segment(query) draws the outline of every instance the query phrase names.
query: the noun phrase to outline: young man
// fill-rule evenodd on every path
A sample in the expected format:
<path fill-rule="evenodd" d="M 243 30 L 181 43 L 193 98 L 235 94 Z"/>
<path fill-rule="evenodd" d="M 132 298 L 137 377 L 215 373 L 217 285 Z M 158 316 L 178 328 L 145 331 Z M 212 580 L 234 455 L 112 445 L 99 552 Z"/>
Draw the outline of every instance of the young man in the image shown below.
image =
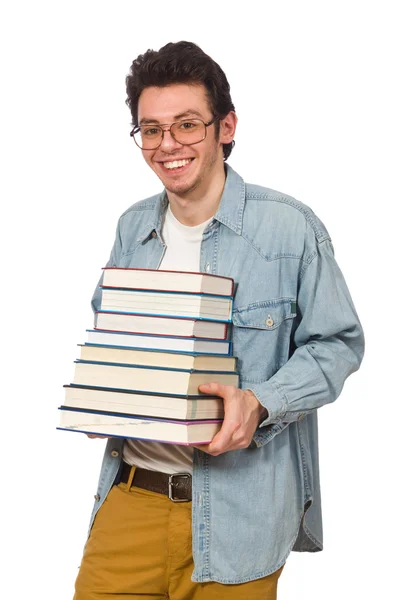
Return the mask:
<path fill-rule="evenodd" d="M 75 600 L 98 600 L 102 598 L 169 598 L 173 600 L 210 600 L 214 598 L 275 600 L 278 578 L 290 551 L 317 551 L 323 549 L 318 465 L 317 408 L 336 399 L 348 375 L 358 369 L 363 353 L 363 333 L 344 280 L 334 258 L 330 237 L 323 225 L 308 207 L 290 197 L 262 187 L 247 184 L 225 162 L 232 149 L 237 119 L 224 72 L 194 44 L 182 42 L 144 53 L 133 62 L 126 84 L 134 128 L 131 133 L 147 164 L 162 181 L 164 192 L 134 204 L 121 216 L 109 262 L 111 266 L 200 271 L 232 277 L 237 285 L 233 316 L 233 352 L 238 358 L 240 389 L 215 383 L 202 386 L 199 391 L 224 398 L 225 416 L 222 428 L 210 445 L 194 449 L 158 443 L 110 438 L 107 443 L 89 534 L 76 584 Z M 93 299 L 94 310 L 99 307 L 101 291 L 98 286 Z M 177 476 L 178 472 L 192 474 L 191 478 Z"/>

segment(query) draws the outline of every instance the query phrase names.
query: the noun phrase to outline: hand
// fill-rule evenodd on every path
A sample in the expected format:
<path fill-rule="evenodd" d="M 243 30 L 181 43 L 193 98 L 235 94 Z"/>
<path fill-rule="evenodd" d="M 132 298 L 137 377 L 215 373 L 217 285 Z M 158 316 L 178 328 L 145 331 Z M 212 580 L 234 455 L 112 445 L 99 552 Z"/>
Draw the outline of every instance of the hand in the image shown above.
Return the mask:
<path fill-rule="evenodd" d="M 110 438 L 111 436 L 102 435 L 92 434 L 86 434 L 90 439 L 99 438 Z"/>
<path fill-rule="evenodd" d="M 254 433 L 260 422 L 267 418 L 268 412 L 260 403 L 254 393 L 250 390 L 243 390 L 230 386 L 223 385 L 216 383 L 203 384 L 199 386 L 199 391 L 203 393 L 220 396 L 224 401 L 224 420 L 221 429 L 214 437 L 211 443 L 207 445 L 200 445 L 195 447 L 211 455 L 216 456 L 227 451 L 246 448 L 250 445 Z"/>

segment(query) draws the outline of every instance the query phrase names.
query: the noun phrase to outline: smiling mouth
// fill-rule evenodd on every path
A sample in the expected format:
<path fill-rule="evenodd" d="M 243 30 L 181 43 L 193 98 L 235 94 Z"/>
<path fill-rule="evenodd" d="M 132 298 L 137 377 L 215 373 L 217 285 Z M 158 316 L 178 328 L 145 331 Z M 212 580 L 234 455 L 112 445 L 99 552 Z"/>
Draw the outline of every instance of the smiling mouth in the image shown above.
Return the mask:
<path fill-rule="evenodd" d="M 174 172 L 175 171 L 179 171 L 183 169 L 188 165 L 195 159 L 193 158 L 188 158 L 190 159 L 186 159 L 170 161 L 160 163 L 162 167 L 168 171 Z"/>

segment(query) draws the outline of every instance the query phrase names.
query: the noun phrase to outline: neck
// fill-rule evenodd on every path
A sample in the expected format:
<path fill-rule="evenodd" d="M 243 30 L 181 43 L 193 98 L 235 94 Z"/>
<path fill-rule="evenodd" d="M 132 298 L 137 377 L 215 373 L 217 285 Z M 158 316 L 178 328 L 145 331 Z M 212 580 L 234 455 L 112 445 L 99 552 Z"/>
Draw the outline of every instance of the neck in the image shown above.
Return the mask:
<path fill-rule="evenodd" d="M 222 160 L 221 168 L 216 171 L 211 177 L 209 181 L 203 181 L 194 189 L 189 190 L 187 193 L 181 195 L 166 191 L 172 212 L 177 219 L 184 225 L 193 226 L 198 225 L 211 218 L 217 211 L 222 195 L 226 177 L 223 162 Z"/>

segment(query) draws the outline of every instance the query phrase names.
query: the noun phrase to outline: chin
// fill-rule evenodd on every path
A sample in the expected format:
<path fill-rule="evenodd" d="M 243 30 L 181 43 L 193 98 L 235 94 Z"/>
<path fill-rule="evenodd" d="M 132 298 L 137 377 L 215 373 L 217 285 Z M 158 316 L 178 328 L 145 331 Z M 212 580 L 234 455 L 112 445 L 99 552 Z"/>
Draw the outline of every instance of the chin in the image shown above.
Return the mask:
<path fill-rule="evenodd" d="M 166 189 L 170 192 L 174 194 L 182 195 L 186 194 L 190 192 L 195 188 L 194 184 L 190 184 L 184 183 L 178 184 L 172 181 L 169 185 L 166 181 L 162 181 Z"/>
<path fill-rule="evenodd" d="M 197 180 L 189 181 L 186 180 L 182 181 L 169 180 L 168 178 L 163 177 L 159 177 L 163 184 L 166 189 L 170 192 L 176 194 L 185 194 L 191 191 L 197 187 L 198 182 Z"/>

